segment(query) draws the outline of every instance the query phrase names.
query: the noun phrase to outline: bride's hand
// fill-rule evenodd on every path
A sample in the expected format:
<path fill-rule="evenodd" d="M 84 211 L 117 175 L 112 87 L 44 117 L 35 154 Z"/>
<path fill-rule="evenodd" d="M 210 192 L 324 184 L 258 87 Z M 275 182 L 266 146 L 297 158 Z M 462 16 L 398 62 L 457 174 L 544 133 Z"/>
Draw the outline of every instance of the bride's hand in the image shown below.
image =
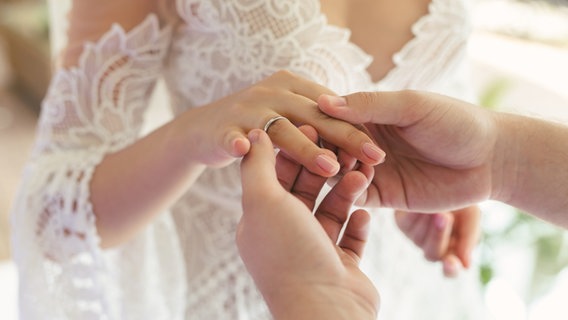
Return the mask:
<path fill-rule="evenodd" d="M 330 117 L 322 113 L 317 106 L 316 100 L 323 93 L 332 94 L 330 90 L 286 71 L 281 71 L 248 88 L 203 107 L 190 110 L 181 116 L 182 129 L 187 140 L 191 159 L 197 162 L 210 166 L 223 166 L 246 154 L 251 147 L 246 134 L 251 130 L 257 128 L 262 129 L 269 120 L 277 116 L 288 118 L 275 121 L 267 131 L 275 146 L 284 151 L 289 157 L 308 168 L 311 172 L 327 177 L 335 175 L 340 168 L 337 158 L 332 152 L 319 147 L 307 138 L 298 130 L 298 126 L 306 124 L 313 126 L 326 141 L 351 156 L 368 165 L 375 165 L 382 161 L 384 154 L 368 136 L 353 125 Z"/>

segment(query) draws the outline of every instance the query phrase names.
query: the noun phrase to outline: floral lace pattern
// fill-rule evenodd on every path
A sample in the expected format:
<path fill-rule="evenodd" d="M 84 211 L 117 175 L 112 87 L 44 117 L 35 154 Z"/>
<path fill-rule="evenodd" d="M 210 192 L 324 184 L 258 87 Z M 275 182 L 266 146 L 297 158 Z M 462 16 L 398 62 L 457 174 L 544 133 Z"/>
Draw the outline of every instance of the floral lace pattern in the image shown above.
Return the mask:
<path fill-rule="evenodd" d="M 409 89 L 434 90 L 432 91 L 443 90 L 444 86 L 453 75 L 465 58 L 467 43 L 472 27 L 469 15 L 470 10 L 468 1 L 453 1 L 433 0 L 429 6 L 429 13 L 414 24 L 412 30 L 415 37 L 410 41 L 397 53 L 393 57 L 395 67 L 380 81 L 376 85 L 375 90 L 396 90 L 402 88 Z"/>
<path fill-rule="evenodd" d="M 180 112 L 187 107 L 202 105 L 255 83 L 279 70 L 286 69 L 299 74 L 320 83 L 325 83 L 342 93 L 346 93 L 369 83 L 369 77 L 365 70 L 370 62 L 370 57 L 363 53 L 360 49 L 348 42 L 349 32 L 327 25 L 324 17 L 319 11 L 319 2 L 314 0 L 298 1 L 264 1 L 183 0 L 177 2 L 180 15 L 185 22 L 175 34 L 166 76 L 175 101 L 174 106 Z"/>
<path fill-rule="evenodd" d="M 175 114 L 208 103 L 251 85 L 278 70 L 286 69 L 323 84 L 341 94 L 363 90 L 374 90 L 378 88 L 405 88 L 428 89 L 434 88 L 462 61 L 468 30 L 464 1 L 435 0 L 430 6 L 430 13 L 414 25 L 415 37 L 395 57 L 397 67 L 382 81 L 374 84 L 366 70 L 371 62 L 371 57 L 349 41 L 350 30 L 329 25 L 320 11 L 319 1 L 213 0 L 177 0 L 178 10 L 184 22 L 174 33 L 172 49 L 167 63 L 165 75 Z M 239 319 L 265 319 L 270 317 L 251 279 L 245 275 L 234 244 L 234 231 L 240 215 L 240 192 L 239 163 L 224 168 L 206 171 L 173 210 L 173 214 L 186 258 L 189 300 L 187 317 L 198 319 L 224 318 Z M 424 265 L 423 258 L 398 231 L 396 226 L 381 218 L 375 223 L 381 235 L 375 242 L 382 244 L 388 236 L 391 246 L 408 253 L 409 258 L 401 258 L 398 268 L 405 262 L 411 265 Z M 378 244 L 374 249 L 385 251 L 367 264 L 370 273 L 378 279 L 387 274 L 392 276 L 383 259 L 393 260 L 399 254 Z M 417 314 L 399 315 L 388 307 L 383 307 L 388 319 L 415 319 Z M 408 291 L 390 282 L 385 286 L 395 299 Z M 446 316 L 455 317 L 456 313 L 449 312 L 445 315 L 433 307 L 427 318 L 442 319 Z M 446 290 L 451 296 L 464 282 L 446 283 Z M 431 274 L 442 274 L 435 265 L 419 269 Z M 428 294 L 425 289 L 419 294 L 413 294 L 417 302 Z M 465 315 L 474 318 L 478 315 L 466 307 Z M 440 276 L 429 277 L 435 283 L 443 281 Z M 474 301 L 469 292 L 463 300 Z M 408 277 L 412 282 L 418 279 Z"/>
<path fill-rule="evenodd" d="M 162 74 L 169 90 L 174 114 L 208 103 L 246 87 L 281 69 L 286 69 L 327 86 L 339 94 L 365 90 L 388 89 L 435 89 L 452 75 L 463 56 L 468 29 L 466 0 L 433 0 L 429 14 L 416 23 L 413 30 L 416 36 L 394 57 L 396 66 L 382 81 L 373 83 L 366 69 L 373 59 L 349 41 L 349 30 L 329 25 L 320 11 L 320 2 L 315 0 L 176 0 L 176 8 L 182 23 L 161 29 L 154 14 L 129 33 L 114 25 L 97 43 L 86 45 L 78 67 L 70 70 L 60 70 L 54 77 L 43 107 L 36 148 L 26 171 L 13 214 L 15 257 L 20 269 L 23 317 L 33 319 L 269 319 L 267 308 L 240 260 L 234 241 L 234 233 L 240 214 L 240 181 L 238 163 L 222 169 L 206 170 L 182 199 L 168 212 L 160 216 L 132 241 L 112 251 L 101 251 L 94 223 L 94 215 L 89 199 L 89 181 L 95 167 L 107 153 L 119 150 L 139 138 L 148 99 L 157 78 Z M 399 285 L 378 280 L 385 295 L 409 304 L 424 304 L 425 292 L 402 290 L 406 283 L 424 283 L 422 271 L 433 281 L 432 274 L 441 274 L 435 266 L 420 267 L 422 258 L 400 234 L 386 215 L 380 215 L 374 226 L 377 230 L 366 264 L 369 274 L 383 279 L 408 274 Z M 457 315 L 444 308 L 422 308 L 421 317 L 453 320 Z M 417 314 L 398 311 L 384 303 L 380 315 L 390 319 L 415 319 Z M 454 295 L 464 283 L 446 284 L 435 283 L 437 287 L 447 286 L 445 301 L 463 300 L 469 302 L 475 299 Z M 477 318 L 472 309 L 456 304 L 468 317 Z M 402 270 L 401 265 L 412 266 L 413 270 Z M 399 257 L 403 249 L 409 256 Z"/>
<path fill-rule="evenodd" d="M 158 290 L 156 295 L 165 295 L 149 305 L 157 307 L 153 313 L 139 313 L 129 307 L 125 314 L 117 297 L 120 280 L 119 267 L 131 267 L 141 263 L 158 263 L 160 259 L 178 264 L 182 263 L 179 252 L 165 250 L 158 254 L 149 248 L 141 248 L 135 257 L 115 253 L 103 254 L 100 248 L 93 211 L 89 198 L 89 182 L 95 166 L 99 164 L 104 154 L 118 150 L 131 143 L 138 137 L 148 99 L 156 80 L 160 73 L 170 40 L 171 28 L 160 29 L 156 16 L 151 16 L 127 34 L 116 24 L 95 44 L 86 44 L 78 66 L 69 70 L 60 70 L 54 75 L 48 92 L 43 102 L 36 143 L 31 160 L 26 169 L 13 214 L 15 260 L 20 267 L 22 317 L 33 319 L 104 319 L 112 318 L 135 319 L 149 315 L 172 315 L 173 303 L 180 305 L 179 290 L 168 291 Z M 159 229 L 168 223 L 161 219 L 141 237 L 117 251 L 130 249 L 148 242 L 151 236 L 165 233 Z M 141 295 L 133 290 L 125 290 L 119 293 L 132 299 Z M 162 243 L 175 248 L 178 244 L 165 237 Z M 111 262 L 117 255 L 121 256 L 122 263 Z M 140 270 L 130 276 L 147 276 Z M 152 269 L 149 265 L 142 269 Z M 163 310 L 169 304 L 171 308 Z"/>

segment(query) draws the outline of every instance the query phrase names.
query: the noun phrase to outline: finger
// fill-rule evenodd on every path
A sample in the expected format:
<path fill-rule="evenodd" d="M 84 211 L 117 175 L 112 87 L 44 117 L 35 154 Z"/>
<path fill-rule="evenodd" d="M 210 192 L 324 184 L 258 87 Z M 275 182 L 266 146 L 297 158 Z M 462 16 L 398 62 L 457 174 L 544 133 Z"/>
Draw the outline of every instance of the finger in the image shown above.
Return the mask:
<path fill-rule="evenodd" d="M 250 147 L 250 142 L 246 135 L 240 130 L 232 130 L 225 136 L 225 149 L 229 155 L 237 158 L 245 155 L 249 151 Z"/>
<path fill-rule="evenodd" d="M 326 140 L 349 153 L 362 162 L 371 165 L 376 165 L 383 161 L 385 154 L 363 130 L 349 123 L 331 117 L 322 113 L 318 108 L 315 100 L 323 92 L 319 89 L 314 89 L 314 84 L 306 80 L 301 80 L 287 81 L 277 84 L 280 86 L 289 86 L 291 91 L 297 94 L 293 97 L 277 100 L 281 103 L 272 103 L 272 109 L 279 115 L 286 117 L 296 125 L 310 124 L 315 127 L 322 137 Z M 275 143 L 279 143 L 279 147 L 284 148 L 282 144 L 283 140 L 275 141 L 271 132 L 275 126 L 283 126 L 282 121 L 277 121 L 270 127 L 269 134 Z M 269 119 L 264 119 L 263 125 Z M 294 141 L 291 137 L 287 141 Z M 304 84 L 299 86 L 297 82 Z M 257 120 L 262 121 L 262 117 Z M 296 154 L 293 152 L 294 159 Z"/>
<path fill-rule="evenodd" d="M 307 137 L 293 124 L 289 121 L 283 119 L 275 122 L 270 127 L 267 132 L 274 144 L 288 155 L 293 160 L 301 164 L 309 170 L 314 173 L 327 177 L 335 175 L 339 170 L 339 164 L 334 155 L 330 155 L 328 151 L 320 149 L 316 144 Z"/>
<path fill-rule="evenodd" d="M 299 173 L 297 178 L 290 192 L 298 199 L 304 203 L 310 210 L 313 210 L 319 195 L 327 179 L 327 178 L 321 176 L 313 173 L 306 169 L 302 168 Z"/>
<path fill-rule="evenodd" d="M 272 76 L 268 81 L 273 81 L 287 85 L 287 89 L 294 93 L 307 98 L 315 102 L 321 94 L 336 95 L 333 91 L 328 88 L 318 84 L 305 78 L 295 74 L 288 71 L 279 71 Z"/>
<path fill-rule="evenodd" d="M 293 194 L 307 206 L 311 210 L 313 210 L 317 199 L 327 178 L 318 175 L 311 172 L 304 167 L 301 167 L 294 184 L 290 191 Z M 301 132 L 313 142 L 316 143 L 318 139 L 318 133 L 313 127 L 306 125 L 299 127 Z M 333 156 L 332 152 L 328 150 L 324 150 L 328 155 Z"/>
<path fill-rule="evenodd" d="M 367 186 L 364 189 L 357 197 L 353 205 L 364 206 L 366 203 L 367 197 L 371 194 L 371 196 L 375 196 L 372 194 L 376 189 L 372 188 L 371 181 L 372 183 L 375 173 L 375 167 L 359 163 L 358 168 L 357 166 L 357 171 L 361 172 L 368 180 Z M 379 198 L 376 195 L 375 198 Z"/>
<path fill-rule="evenodd" d="M 293 187 L 296 180 L 299 174 L 302 169 L 302 165 L 296 161 L 295 161 L 287 154 L 285 150 L 281 150 L 276 157 L 276 170 L 278 178 L 281 184 L 286 191 L 290 191 Z M 317 140 L 317 133 L 313 127 L 309 126 L 302 126 L 298 128 L 307 138 L 313 141 Z"/>
<path fill-rule="evenodd" d="M 480 221 L 481 217 L 481 212 L 478 206 L 472 206 L 467 208 L 459 210 L 453 212 L 457 223 L 458 221 L 460 226 L 456 228 L 455 241 L 455 253 L 462 263 L 465 268 L 468 268 L 471 264 L 471 259 L 472 253 L 479 240 L 481 229 Z"/>
<path fill-rule="evenodd" d="M 356 124 L 370 123 L 391 125 L 406 126 L 421 118 L 428 113 L 430 109 L 420 105 L 423 93 L 411 91 L 396 91 L 394 92 L 360 92 L 341 97 L 329 95 L 323 95 L 318 98 L 317 102 L 321 111 L 330 116 Z"/>
<path fill-rule="evenodd" d="M 352 171 L 343 176 L 340 181 L 336 184 L 324 198 L 314 214 L 332 241 L 336 243 L 342 228 L 348 217 L 351 208 L 354 202 L 369 183 L 367 178 L 364 173 L 357 171 Z"/>
<path fill-rule="evenodd" d="M 421 216 L 419 214 L 402 211 L 395 211 L 395 220 L 398 226 L 401 230 L 402 231 L 406 233 L 410 231 L 411 227 L 415 224 L 416 220 Z"/>
<path fill-rule="evenodd" d="M 244 157 L 241 163 L 241 177 L 243 192 L 243 205 L 253 203 L 259 194 L 265 194 L 271 190 L 279 190 L 280 189 L 275 170 L 275 156 L 273 146 L 267 135 L 262 130 L 254 129 L 248 135 L 251 146 L 250 150 Z M 275 189 L 274 186 L 279 186 Z"/>
<path fill-rule="evenodd" d="M 316 129 L 323 139 L 340 149 L 342 149 L 356 158 L 360 161 L 369 165 L 376 165 L 384 161 L 385 153 L 366 132 L 365 128 L 356 126 L 341 120 L 335 119 L 322 113 L 317 107 L 315 103 L 307 98 L 298 96 L 293 105 L 298 107 L 291 109 L 289 106 L 290 101 L 274 107 L 277 113 L 290 119 L 295 125 L 310 124 Z M 279 121 L 273 124 L 278 125 Z M 271 138 L 273 137 L 269 131 Z"/>
<path fill-rule="evenodd" d="M 430 221 L 431 217 L 427 214 L 420 214 L 416 213 L 418 217 L 415 222 L 410 228 L 409 233 L 411 238 L 415 244 L 421 248 L 423 248 L 426 240 L 426 237 L 429 231 L 430 227 Z"/>
<path fill-rule="evenodd" d="M 344 232 L 338 245 L 347 252 L 351 252 L 356 261 L 359 262 L 363 254 L 365 246 L 368 240 L 369 234 L 371 217 L 367 211 L 362 209 L 359 209 L 352 213 L 347 224 Z"/>
<path fill-rule="evenodd" d="M 337 156 L 338 162 L 340 165 L 340 173 L 343 174 L 349 171 L 355 170 L 359 160 L 344 150 L 338 148 L 334 145 L 327 142 L 323 139 L 319 139 L 318 144 L 321 147 L 329 150 L 333 152 Z"/>
<path fill-rule="evenodd" d="M 451 254 L 444 258 L 442 262 L 443 266 L 443 272 L 446 277 L 453 278 L 457 276 L 459 272 L 459 268 L 460 263 L 458 258 L 455 255 Z"/>
<path fill-rule="evenodd" d="M 360 172 L 364 175 L 367 180 L 367 186 L 365 187 L 368 187 L 372 181 L 374 177 L 375 171 L 373 166 L 368 165 L 360 163 L 359 164 L 356 169 L 356 171 Z"/>
<path fill-rule="evenodd" d="M 353 157 L 366 164 L 371 165 L 377 165 L 384 161 L 386 154 L 365 132 L 354 126 L 346 122 L 331 118 L 322 118 L 321 114 L 312 121 L 314 126 L 322 137 L 331 144 L 335 145 L 337 149 L 342 150 Z"/>
<path fill-rule="evenodd" d="M 448 214 L 443 214 L 435 214 L 431 216 L 430 227 L 427 235 L 425 239 L 423 249 L 426 259 L 430 261 L 439 261 L 449 252 L 450 241 L 453 223 L 453 217 Z"/>
<path fill-rule="evenodd" d="M 344 174 L 347 172 L 351 171 L 356 170 L 359 163 L 356 158 L 351 155 L 345 151 L 341 149 L 337 152 L 338 163 L 340 164 L 340 174 Z"/>
<path fill-rule="evenodd" d="M 282 151 L 281 151 L 276 154 L 275 171 L 276 169 L 278 179 L 283 188 L 287 191 L 291 190 L 302 167 L 300 164 L 292 159 Z"/>

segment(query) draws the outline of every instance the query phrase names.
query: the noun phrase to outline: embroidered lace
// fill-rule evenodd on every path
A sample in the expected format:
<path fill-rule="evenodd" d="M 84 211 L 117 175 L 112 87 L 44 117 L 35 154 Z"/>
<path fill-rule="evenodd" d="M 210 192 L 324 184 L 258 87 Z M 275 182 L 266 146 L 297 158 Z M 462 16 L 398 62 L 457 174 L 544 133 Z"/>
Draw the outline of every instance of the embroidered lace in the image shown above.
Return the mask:
<path fill-rule="evenodd" d="M 280 69 L 286 69 L 321 83 L 342 94 L 355 91 L 411 88 L 432 90 L 457 95 L 453 90 L 459 67 L 463 61 L 469 29 L 466 0 L 433 0 L 429 13 L 414 25 L 415 38 L 393 57 L 397 66 L 381 81 L 374 84 L 366 70 L 372 58 L 349 41 L 350 31 L 327 24 L 316 0 L 176 0 L 176 7 L 181 23 L 161 26 L 156 13 L 152 13 L 140 24 L 128 32 L 115 24 L 95 43 L 86 44 L 76 67 L 57 70 L 43 104 L 36 145 L 27 167 L 13 213 L 14 251 L 20 273 L 22 317 L 32 319 L 268 319 L 268 311 L 239 258 L 234 241 L 234 231 L 240 215 L 240 185 L 238 163 L 222 169 L 206 170 L 190 190 L 170 211 L 162 214 L 134 239 L 116 249 L 103 251 L 99 246 L 93 210 L 89 200 L 89 182 L 94 169 L 105 155 L 125 147 L 140 137 L 149 98 L 159 76 L 165 78 L 174 115 L 213 101 L 254 83 Z M 373 241 L 363 265 L 379 286 L 383 297 L 381 316 L 387 319 L 469 319 L 478 319 L 476 297 L 462 287 L 472 279 L 444 282 L 437 267 L 424 262 L 422 256 L 397 230 L 389 214 L 377 216 Z M 427 292 L 436 287 L 436 295 Z"/>

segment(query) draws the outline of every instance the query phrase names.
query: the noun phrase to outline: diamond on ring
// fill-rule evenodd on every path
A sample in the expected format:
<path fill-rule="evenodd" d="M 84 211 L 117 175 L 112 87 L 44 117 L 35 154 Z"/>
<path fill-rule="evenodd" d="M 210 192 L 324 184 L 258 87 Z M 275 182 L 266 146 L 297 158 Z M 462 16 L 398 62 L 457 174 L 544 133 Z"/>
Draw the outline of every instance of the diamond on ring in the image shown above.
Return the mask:
<path fill-rule="evenodd" d="M 283 116 L 277 116 L 268 120 L 266 124 L 264 126 L 263 130 L 266 132 L 268 132 L 268 130 L 272 124 L 273 125 L 276 121 L 283 119 L 287 120 L 287 118 Z"/>

